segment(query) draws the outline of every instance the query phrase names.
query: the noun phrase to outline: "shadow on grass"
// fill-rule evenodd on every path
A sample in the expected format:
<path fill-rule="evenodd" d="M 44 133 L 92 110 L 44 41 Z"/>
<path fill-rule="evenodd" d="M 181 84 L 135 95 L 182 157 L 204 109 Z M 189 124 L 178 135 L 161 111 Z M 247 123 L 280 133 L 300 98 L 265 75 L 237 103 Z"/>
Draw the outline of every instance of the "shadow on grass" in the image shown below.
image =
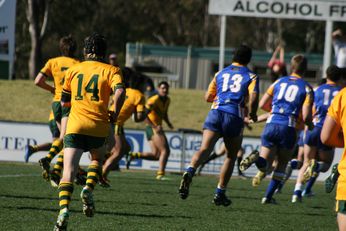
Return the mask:
<path fill-rule="evenodd" d="M 57 197 L 51 198 L 53 197 L 45 197 L 33 196 L 17 195 L 12 195 L 0 194 L 0 199 L 1 197 L 4 198 L 10 198 L 21 199 L 25 199 L 42 200 L 58 200 L 58 198 Z"/>
<path fill-rule="evenodd" d="M 252 213 L 258 214 L 259 213 L 264 214 L 268 214 L 273 215 L 274 213 L 282 215 L 293 216 L 305 216 L 303 215 L 314 217 L 330 217 L 330 214 L 322 213 L 317 213 L 302 211 L 293 211 L 291 210 L 287 212 L 277 211 L 267 211 L 262 209 L 260 210 L 256 210 L 252 209 L 251 211 L 247 209 L 241 208 L 237 208 L 237 211 L 241 211 L 249 213 L 249 212 Z M 276 207 L 281 205 L 277 204 L 274 204 L 276 205 L 262 205 L 265 206 L 272 206 Z M 259 208 L 261 207 L 260 205 Z"/>
<path fill-rule="evenodd" d="M 139 214 L 133 213 L 120 212 L 100 211 L 96 211 L 96 214 L 109 215 L 116 216 L 135 217 L 157 218 L 165 218 L 169 219 L 176 218 L 191 219 L 194 217 L 186 216 L 169 215 L 149 214 L 143 214 L 137 213 Z M 56 209 L 43 208 L 24 206 L 17 206 L 19 207 L 11 206 L 1 206 L 0 208 L 8 209 L 25 210 L 32 210 L 41 211 L 52 212 L 56 213 L 59 211 Z M 70 211 L 74 213 L 81 213 L 81 210 L 77 210 L 71 209 Z"/>

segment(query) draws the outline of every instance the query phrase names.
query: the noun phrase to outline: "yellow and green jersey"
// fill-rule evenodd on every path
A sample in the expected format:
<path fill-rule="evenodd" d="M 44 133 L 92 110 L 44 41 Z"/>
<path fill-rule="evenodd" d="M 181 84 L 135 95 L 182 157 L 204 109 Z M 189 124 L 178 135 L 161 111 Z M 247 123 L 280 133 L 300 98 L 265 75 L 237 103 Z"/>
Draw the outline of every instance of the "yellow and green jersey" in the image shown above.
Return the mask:
<path fill-rule="evenodd" d="M 334 119 L 334 120 L 338 127 L 342 129 L 343 136 L 344 140 L 344 143 L 346 143 L 346 109 L 345 111 L 346 103 L 346 88 L 345 88 L 339 92 L 334 98 L 332 102 L 329 107 L 327 115 Z M 338 181 L 337 187 L 336 198 L 338 200 L 346 200 L 346 149 L 344 149 L 343 152 L 342 157 L 339 163 L 338 167 L 338 171 L 340 174 Z"/>
<path fill-rule="evenodd" d="M 60 57 L 53 58 L 48 60 L 45 65 L 41 70 L 40 72 L 44 75 L 49 78 L 53 78 L 54 82 L 55 90 L 53 101 L 60 101 L 61 99 L 62 87 L 63 87 L 65 71 L 69 68 L 75 64 L 79 63 L 79 61 L 73 58 L 68 57 L 64 56 L 60 56 Z"/>
<path fill-rule="evenodd" d="M 117 120 L 115 124 L 121 126 L 123 126 L 127 119 L 131 117 L 131 115 L 135 112 L 142 112 L 144 111 L 145 103 L 145 98 L 143 94 L 138 90 L 130 88 L 126 88 L 126 94 L 124 103 L 119 113 Z M 110 111 L 114 111 L 114 104 L 113 103 L 110 107 Z"/>
<path fill-rule="evenodd" d="M 146 107 L 150 111 L 148 115 L 148 117 L 154 125 L 162 125 L 162 121 L 165 116 L 167 115 L 168 109 L 170 102 L 170 98 L 168 97 L 161 97 L 158 95 L 154 95 L 147 100 Z"/>
<path fill-rule="evenodd" d="M 123 80 L 120 68 L 107 64 L 96 61 L 86 61 L 75 65 L 67 70 L 65 77 L 65 82 L 63 88 L 63 94 L 71 94 L 71 111 L 70 111 L 66 134 L 79 134 L 100 137 L 107 137 L 109 130 L 108 105 L 110 96 L 112 91 L 119 87 L 123 88 Z"/>

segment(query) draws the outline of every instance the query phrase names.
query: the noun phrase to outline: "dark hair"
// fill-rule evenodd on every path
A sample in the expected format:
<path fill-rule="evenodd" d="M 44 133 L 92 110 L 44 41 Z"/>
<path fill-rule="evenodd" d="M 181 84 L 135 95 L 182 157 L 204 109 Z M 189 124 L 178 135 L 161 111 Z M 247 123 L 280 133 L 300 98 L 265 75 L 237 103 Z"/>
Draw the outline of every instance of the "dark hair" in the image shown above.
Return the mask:
<path fill-rule="evenodd" d="M 86 38 L 85 37 L 84 44 L 84 53 L 89 56 L 91 56 L 87 58 L 101 58 L 103 59 L 105 57 L 107 48 L 107 43 L 105 37 L 97 33 L 94 33 Z"/>
<path fill-rule="evenodd" d="M 160 83 L 159 81 L 158 87 L 161 87 L 161 85 L 165 85 L 168 89 L 169 87 L 169 85 L 167 81 L 161 81 Z"/>
<path fill-rule="evenodd" d="M 250 61 L 252 56 L 252 50 L 249 46 L 245 45 L 241 45 L 241 46 L 237 48 L 234 52 L 233 57 L 233 62 L 237 62 L 243 65 L 247 65 Z"/>
<path fill-rule="evenodd" d="M 331 81 L 335 82 L 339 80 L 341 76 L 341 69 L 339 68 L 335 65 L 332 65 L 328 67 L 326 71 L 327 79 L 331 80 Z"/>
<path fill-rule="evenodd" d="M 75 52 L 76 52 L 77 47 L 77 43 L 76 42 L 72 37 L 72 35 L 68 35 L 61 38 L 59 42 L 59 47 L 61 52 L 64 56 L 73 57 Z"/>
<path fill-rule="evenodd" d="M 291 60 L 291 68 L 292 72 L 294 72 L 298 74 L 302 75 L 306 72 L 307 68 L 307 59 L 302 54 L 298 54 L 298 55 L 293 56 Z"/>
<path fill-rule="evenodd" d="M 327 81 L 327 79 L 325 78 L 323 78 L 318 81 L 318 86 L 325 84 Z"/>

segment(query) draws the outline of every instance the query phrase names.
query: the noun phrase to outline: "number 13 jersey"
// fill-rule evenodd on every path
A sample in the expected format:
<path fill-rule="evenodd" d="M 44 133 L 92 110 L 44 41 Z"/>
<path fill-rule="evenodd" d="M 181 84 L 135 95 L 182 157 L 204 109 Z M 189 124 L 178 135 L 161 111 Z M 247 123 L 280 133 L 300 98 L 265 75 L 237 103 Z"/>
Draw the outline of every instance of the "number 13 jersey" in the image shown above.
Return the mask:
<path fill-rule="evenodd" d="M 259 81 L 257 76 L 246 67 L 238 64 L 234 62 L 233 64 L 225 68 L 221 71 L 217 73 L 214 78 L 210 84 L 208 89 L 208 93 L 215 96 L 211 109 L 215 109 L 229 113 L 237 116 L 243 119 L 244 109 L 245 105 L 247 96 L 253 92 L 259 93 Z"/>
<path fill-rule="evenodd" d="M 272 102 L 272 107 L 271 116 L 268 118 L 267 123 L 286 125 L 290 127 L 296 127 L 296 122 L 298 117 L 301 112 L 303 105 L 312 105 L 313 101 L 313 92 L 311 86 L 298 75 L 293 74 L 290 76 L 282 77 L 274 83 L 269 87 L 266 93 L 273 97 Z"/>

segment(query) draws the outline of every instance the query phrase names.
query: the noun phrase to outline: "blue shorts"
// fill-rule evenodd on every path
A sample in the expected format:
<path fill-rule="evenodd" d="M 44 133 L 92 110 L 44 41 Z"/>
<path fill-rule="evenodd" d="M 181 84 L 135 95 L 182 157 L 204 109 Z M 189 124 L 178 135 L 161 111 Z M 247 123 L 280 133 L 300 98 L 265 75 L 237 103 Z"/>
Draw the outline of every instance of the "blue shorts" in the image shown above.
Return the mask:
<path fill-rule="evenodd" d="M 287 125 L 274 124 L 270 123 L 265 125 L 265 127 L 261 137 L 262 145 L 263 146 L 269 148 L 276 146 L 279 148 L 292 149 L 293 149 L 296 142 L 296 129 L 292 127 L 288 127 Z"/>
<path fill-rule="evenodd" d="M 298 133 L 298 139 L 297 144 L 299 147 L 303 147 L 304 145 L 304 134 L 305 134 L 304 130 L 300 130 Z"/>
<path fill-rule="evenodd" d="M 321 142 L 320 136 L 322 128 L 320 127 L 314 127 L 312 131 L 308 130 L 306 131 L 306 135 L 304 140 L 304 144 L 315 147 L 317 147 L 317 149 L 322 150 L 328 151 L 333 149 L 332 147 L 325 145 Z"/>
<path fill-rule="evenodd" d="M 222 137 L 231 137 L 229 138 L 236 137 L 242 135 L 243 127 L 244 127 L 243 120 L 244 119 L 239 118 L 239 117 L 229 113 L 214 109 L 213 108 L 208 114 L 204 124 L 203 129 L 205 129 L 219 133 Z"/>

